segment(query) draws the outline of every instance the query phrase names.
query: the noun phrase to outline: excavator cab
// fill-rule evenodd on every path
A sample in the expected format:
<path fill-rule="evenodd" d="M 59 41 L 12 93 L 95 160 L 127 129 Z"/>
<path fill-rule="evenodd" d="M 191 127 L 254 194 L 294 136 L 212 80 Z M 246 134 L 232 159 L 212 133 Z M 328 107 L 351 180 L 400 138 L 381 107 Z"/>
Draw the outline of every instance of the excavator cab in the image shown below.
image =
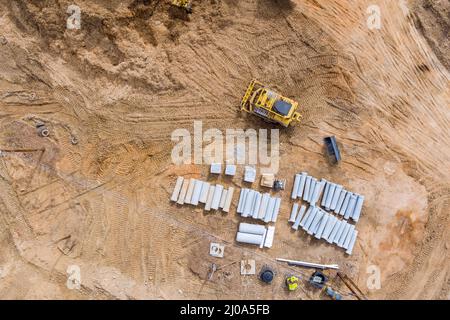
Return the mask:
<path fill-rule="evenodd" d="M 243 111 L 254 114 L 269 122 L 277 123 L 285 127 L 288 127 L 292 121 L 299 122 L 301 119 L 301 115 L 297 111 L 298 107 L 298 103 L 275 92 L 256 80 L 252 80 L 246 91 L 241 103 L 241 111 Z"/>

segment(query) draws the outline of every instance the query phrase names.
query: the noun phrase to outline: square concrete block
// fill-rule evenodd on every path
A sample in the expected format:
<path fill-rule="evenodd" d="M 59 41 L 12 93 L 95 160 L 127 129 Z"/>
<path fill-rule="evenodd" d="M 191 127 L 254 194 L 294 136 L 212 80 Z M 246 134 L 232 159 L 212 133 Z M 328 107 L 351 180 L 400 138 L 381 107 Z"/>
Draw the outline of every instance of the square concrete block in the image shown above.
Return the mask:
<path fill-rule="evenodd" d="M 221 163 L 212 163 L 211 166 L 210 173 L 215 174 L 221 174 L 222 170 Z"/>
<path fill-rule="evenodd" d="M 256 169 L 252 167 L 246 165 L 244 175 L 244 180 L 245 182 L 249 182 L 251 183 L 255 181 L 256 177 Z"/>
<path fill-rule="evenodd" d="M 226 165 L 225 171 L 225 175 L 232 176 L 234 176 L 236 173 L 236 165 L 235 165 L 230 164 Z"/>

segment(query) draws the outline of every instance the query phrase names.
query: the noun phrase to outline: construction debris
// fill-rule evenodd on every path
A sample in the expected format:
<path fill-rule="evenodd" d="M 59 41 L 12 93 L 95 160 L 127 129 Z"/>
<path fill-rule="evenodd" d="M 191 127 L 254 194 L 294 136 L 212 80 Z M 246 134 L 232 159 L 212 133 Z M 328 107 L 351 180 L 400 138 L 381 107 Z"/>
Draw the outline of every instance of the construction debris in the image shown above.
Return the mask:
<path fill-rule="evenodd" d="M 330 269 L 339 269 L 339 266 L 335 264 L 331 265 L 318 264 L 314 263 L 306 262 L 302 261 L 298 261 L 280 258 L 276 258 L 277 261 L 284 262 L 288 263 L 288 265 L 299 266 L 310 268 L 323 269 L 321 270 Z"/>

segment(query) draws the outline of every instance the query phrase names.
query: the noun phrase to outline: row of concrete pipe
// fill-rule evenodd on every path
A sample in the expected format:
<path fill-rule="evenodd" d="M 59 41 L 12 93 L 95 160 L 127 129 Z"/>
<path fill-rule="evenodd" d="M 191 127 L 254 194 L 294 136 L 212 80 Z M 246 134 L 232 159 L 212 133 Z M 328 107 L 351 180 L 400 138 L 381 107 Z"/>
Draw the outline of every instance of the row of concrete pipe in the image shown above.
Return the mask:
<path fill-rule="evenodd" d="M 290 217 L 289 222 L 293 223 L 292 228 L 296 230 L 300 227 L 310 235 L 315 237 L 317 239 L 324 239 L 329 243 L 345 249 L 347 254 L 351 255 L 358 233 L 354 225 L 327 212 L 319 207 L 310 205 L 307 211 L 305 205 L 303 205 L 299 208 L 299 203 L 294 203 L 293 206 Z"/>
<path fill-rule="evenodd" d="M 240 195 L 237 209 L 237 213 L 241 214 L 242 217 L 250 217 L 254 219 L 258 219 L 263 221 L 266 223 L 272 222 L 276 222 L 280 208 L 281 204 L 281 198 L 275 197 L 271 197 L 269 193 L 260 194 L 262 193 L 251 189 L 241 188 Z"/>
<path fill-rule="evenodd" d="M 295 176 L 291 198 L 294 199 L 300 198 L 307 202 L 312 206 L 315 206 L 323 192 L 322 202 L 319 204 L 328 211 L 333 211 L 347 219 L 351 218 L 356 222 L 359 220 L 364 200 L 364 196 L 359 194 L 353 193 L 344 189 L 342 185 L 337 184 L 330 182 L 325 179 L 319 180 L 309 175 L 305 172 L 296 175 Z"/>
<path fill-rule="evenodd" d="M 201 203 L 205 205 L 205 211 L 216 210 L 222 210 L 228 213 L 230 209 L 234 190 L 233 186 L 226 189 L 221 184 L 211 185 L 210 183 L 191 178 L 186 180 L 182 177 L 178 177 L 170 200 L 180 205 L 189 204 L 196 206 Z"/>

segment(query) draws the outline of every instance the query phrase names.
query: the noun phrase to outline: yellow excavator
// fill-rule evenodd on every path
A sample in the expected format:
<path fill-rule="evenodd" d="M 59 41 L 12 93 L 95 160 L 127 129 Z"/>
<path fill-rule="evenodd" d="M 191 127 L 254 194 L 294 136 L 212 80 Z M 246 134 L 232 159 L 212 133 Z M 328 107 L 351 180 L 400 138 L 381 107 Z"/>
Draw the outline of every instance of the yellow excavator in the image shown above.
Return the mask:
<path fill-rule="evenodd" d="M 173 0 L 172 3 L 172 5 L 177 7 L 185 9 L 187 13 L 192 13 L 192 5 L 190 0 Z"/>
<path fill-rule="evenodd" d="M 285 127 L 288 127 L 292 121 L 300 122 L 301 118 L 301 114 L 297 112 L 298 107 L 298 103 L 275 92 L 256 80 L 252 80 L 246 91 L 241 103 L 241 110 L 258 116 L 269 122 L 277 123 Z"/>

